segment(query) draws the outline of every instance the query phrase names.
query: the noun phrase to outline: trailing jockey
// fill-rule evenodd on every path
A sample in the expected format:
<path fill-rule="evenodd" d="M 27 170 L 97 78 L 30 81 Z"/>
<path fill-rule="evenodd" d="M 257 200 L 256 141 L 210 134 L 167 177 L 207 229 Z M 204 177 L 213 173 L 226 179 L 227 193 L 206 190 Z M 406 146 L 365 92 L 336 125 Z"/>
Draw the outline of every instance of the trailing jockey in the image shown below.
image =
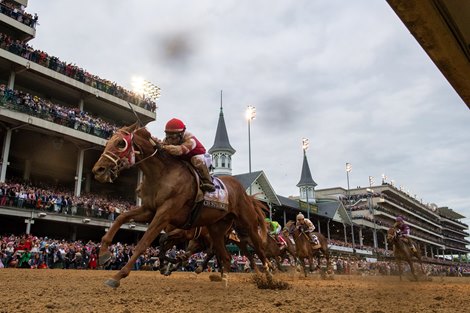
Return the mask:
<path fill-rule="evenodd" d="M 315 245 L 316 246 L 320 244 L 320 243 L 316 235 L 313 234 L 315 227 L 312 222 L 301 213 L 299 213 L 296 217 L 296 226 L 297 228 L 302 230 L 308 234 L 310 238 L 311 243 Z"/>
<path fill-rule="evenodd" d="M 411 231 L 409 225 L 405 223 L 405 219 L 401 216 L 397 216 L 393 228 L 396 230 L 398 237 L 408 244 L 409 244 L 413 252 L 416 254 L 417 250 L 414 243 L 409 236 Z"/>
<path fill-rule="evenodd" d="M 280 247 L 281 250 L 286 247 L 287 247 L 287 243 L 286 243 L 284 238 L 280 235 L 282 228 L 280 224 L 276 221 L 271 220 L 268 216 L 265 219 L 265 223 L 269 233 L 269 235 L 273 237 L 276 241 Z"/>

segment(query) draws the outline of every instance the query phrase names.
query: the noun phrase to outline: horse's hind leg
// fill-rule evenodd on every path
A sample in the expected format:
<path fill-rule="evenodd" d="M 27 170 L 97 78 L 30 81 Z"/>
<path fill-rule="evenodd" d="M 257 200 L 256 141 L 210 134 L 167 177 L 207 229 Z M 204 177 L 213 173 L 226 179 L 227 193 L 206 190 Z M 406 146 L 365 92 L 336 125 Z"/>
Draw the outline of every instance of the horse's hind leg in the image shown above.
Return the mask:
<path fill-rule="evenodd" d="M 258 235 L 257 226 L 256 229 L 251 228 L 247 229 L 249 233 L 248 233 L 254 248 L 255 252 L 265 268 L 267 274 L 270 275 L 269 269 L 273 269 L 273 267 L 271 263 L 267 258 L 264 249 L 261 237 Z"/>
<path fill-rule="evenodd" d="M 227 276 L 230 269 L 231 257 L 227 250 L 225 246 L 225 235 L 228 231 L 232 225 L 233 221 L 230 219 L 222 219 L 216 223 L 208 226 L 209 233 L 213 241 L 213 248 L 216 254 L 217 260 L 220 261 L 221 275 L 227 286 Z"/>
<path fill-rule="evenodd" d="M 132 219 L 137 222 L 148 222 L 153 218 L 154 212 L 145 209 L 141 206 L 133 210 L 128 211 L 119 215 L 104 236 L 102 237 L 101 242 L 98 261 L 99 265 L 103 265 L 107 263 L 111 258 L 111 254 L 108 248 L 117 232 L 124 223 L 128 222 Z"/>

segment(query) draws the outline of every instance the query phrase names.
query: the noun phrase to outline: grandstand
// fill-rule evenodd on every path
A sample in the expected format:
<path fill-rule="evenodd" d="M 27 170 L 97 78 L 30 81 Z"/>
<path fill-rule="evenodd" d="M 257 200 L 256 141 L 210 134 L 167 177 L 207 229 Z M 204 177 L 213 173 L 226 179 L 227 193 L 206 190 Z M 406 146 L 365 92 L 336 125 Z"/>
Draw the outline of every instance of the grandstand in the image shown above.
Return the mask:
<path fill-rule="evenodd" d="M 467 247 L 470 243 L 466 238 L 468 234 L 468 226 L 459 220 L 465 217 L 446 207 L 439 207 L 434 204 L 426 204 L 390 183 L 384 181 L 381 185 L 348 190 L 341 188 L 331 188 L 316 191 L 318 197 L 335 197 L 339 199 L 349 212 L 354 224 L 354 236 L 358 246 L 372 246 L 376 251 L 389 249 L 386 239 L 387 230 L 392 226 L 397 216 L 403 216 L 412 229 L 411 237 L 419 243 L 425 257 L 431 258 L 444 257 L 460 259 L 470 252 Z M 351 232 L 347 230 L 345 237 L 346 241 L 352 242 Z"/>
<path fill-rule="evenodd" d="M 126 199 L 135 202 L 135 190 L 140 176 L 136 169 L 128 171 L 113 186 L 106 186 L 94 181 L 91 171 L 92 166 L 99 156 L 108 136 L 115 128 L 135 122 L 136 118 L 130 107 L 135 111 L 141 121 L 145 124 L 156 119 L 156 106 L 154 101 L 126 89 L 107 79 L 99 77 L 78 66 L 44 51 L 33 48 L 29 41 L 34 41 L 38 17 L 27 12 L 27 0 L 6 0 L 1 2 L 0 27 L 0 137 L 2 147 L 0 181 L 19 180 L 34 184 L 47 184 L 61 190 L 69 190 L 76 197 L 93 192 L 109 197 Z M 34 222 L 34 233 L 55 232 L 59 235 L 72 234 L 72 238 L 90 232 L 102 235 L 111 222 L 88 217 L 56 215 L 32 210 L 1 207 L 0 212 L 2 216 L 0 229 L 24 232 L 24 221 L 29 229 Z M 137 234 L 145 228 L 137 226 L 129 229 Z M 20 229 L 12 225 L 23 225 Z"/>

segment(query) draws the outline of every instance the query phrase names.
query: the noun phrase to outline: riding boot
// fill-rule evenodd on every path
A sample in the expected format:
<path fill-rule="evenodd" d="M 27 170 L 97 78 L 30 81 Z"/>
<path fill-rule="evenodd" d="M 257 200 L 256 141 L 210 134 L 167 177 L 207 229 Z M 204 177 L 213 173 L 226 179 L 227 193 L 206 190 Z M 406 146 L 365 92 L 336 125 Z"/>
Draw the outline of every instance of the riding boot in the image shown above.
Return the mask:
<path fill-rule="evenodd" d="M 207 167 L 203 160 L 200 159 L 196 156 L 191 159 L 192 166 L 193 165 L 200 177 L 202 181 L 201 188 L 202 191 L 210 192 L 214 192 L 215 191 L 215 187 L 211 179 L 208 168 Z"/>

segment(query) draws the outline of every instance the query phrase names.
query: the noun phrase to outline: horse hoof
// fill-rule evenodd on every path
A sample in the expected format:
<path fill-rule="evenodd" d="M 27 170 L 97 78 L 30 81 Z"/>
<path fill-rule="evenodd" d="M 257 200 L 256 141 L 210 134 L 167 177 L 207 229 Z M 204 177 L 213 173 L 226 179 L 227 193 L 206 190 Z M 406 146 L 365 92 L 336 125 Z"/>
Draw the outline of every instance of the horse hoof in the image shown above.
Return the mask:
<path fill-rule="evenodd" d="M 202 273 L 202 270 L 199 266 L 197 269 L 196 267 L 195 273 L 198 274 Z"/>
<path fill-rule="evenodd" d="M 109 279 L 105 281 L 105 285 L 114 289 L 120 286 L 120 282 L 117 280 L 111 279 Z"/>
<path fill-rule="evenodd" d="M 109 252 L 105 253 L 99 256 L 99 260 L 98 261 L 99 265 L 103 265 L 102 266 L 108 263 L 111 259 L 111 254 L 112 253 Z"/>

